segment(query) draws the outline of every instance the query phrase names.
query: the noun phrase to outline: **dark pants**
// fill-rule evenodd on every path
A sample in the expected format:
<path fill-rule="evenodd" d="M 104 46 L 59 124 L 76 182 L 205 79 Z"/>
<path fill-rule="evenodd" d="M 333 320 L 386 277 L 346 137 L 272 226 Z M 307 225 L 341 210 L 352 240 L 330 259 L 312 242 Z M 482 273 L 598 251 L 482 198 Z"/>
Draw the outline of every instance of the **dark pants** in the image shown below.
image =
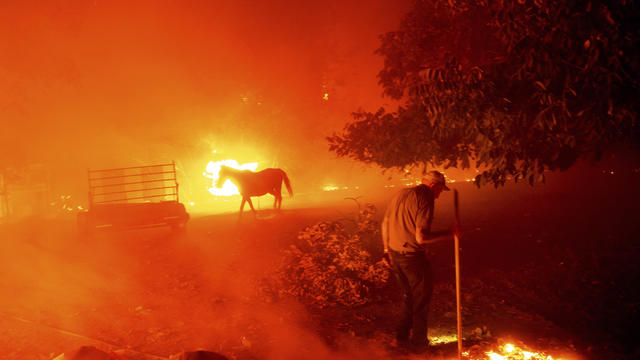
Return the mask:
<path fill-rule="evenodd" d="M 428 307 L 433 290 L 433 278 L 430 264 L 424 252 L 403 254 L 391 250 L 394 272 L 396 276 L 398 283 L 403 292 L 403 304 L 400 319 L 397 330 L 397 339 L 403 341 L 408 339 L 411 330 L 411 342 L 415 344 L 425 344 L 427 340 Z"/>

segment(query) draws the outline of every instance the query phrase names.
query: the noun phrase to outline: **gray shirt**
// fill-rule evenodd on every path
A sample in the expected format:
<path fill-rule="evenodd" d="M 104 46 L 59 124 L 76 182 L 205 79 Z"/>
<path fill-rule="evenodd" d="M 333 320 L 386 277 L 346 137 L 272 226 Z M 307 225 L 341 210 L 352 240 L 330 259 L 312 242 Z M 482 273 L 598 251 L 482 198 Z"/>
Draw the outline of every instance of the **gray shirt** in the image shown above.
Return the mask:
<path fill-rule="evenodd" d="M 423 247 L 416 242 L 416 229 L 421 230 L 425 235 L 429 233 L 433 217 L 434 201 L 433 194 L 428 186 L 424 185 L 420 185 L 415 187 L 403 189 L 390 201 L 386 211 L 385 216 L 388 220 L 389 248 L 398 252 L 409 252 L 424 251 Z"/>

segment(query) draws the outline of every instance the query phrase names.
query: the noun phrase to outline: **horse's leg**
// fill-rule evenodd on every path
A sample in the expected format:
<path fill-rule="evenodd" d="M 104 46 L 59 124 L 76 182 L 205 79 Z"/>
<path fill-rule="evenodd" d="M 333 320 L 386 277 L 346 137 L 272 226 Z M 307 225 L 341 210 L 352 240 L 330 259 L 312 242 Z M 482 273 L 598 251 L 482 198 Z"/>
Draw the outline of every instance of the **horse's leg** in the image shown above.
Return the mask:
<path fill-rule="evenodd" d="M 274 191 L 270 193 L 274 196 L 274 209 L 280 210 L 281 206 L 282 198 L 281 194 L 279 191 L 275 191 L 278 189 L 274 189 Z"/>
<path fill-rule="evenodd" d="M 256 213 L 256 212 L 253 205 L 251 200 L 250 197 L 247 197 L 246 200 L 248 203 L 251 209 L 254 214 L 255 217 Z"/>
<path fill-rule="evenodd" d="M 246 199 L 243 196 L 241 203 L 239 215 L 239 217 L 242 217 L 242 215 Z"/>

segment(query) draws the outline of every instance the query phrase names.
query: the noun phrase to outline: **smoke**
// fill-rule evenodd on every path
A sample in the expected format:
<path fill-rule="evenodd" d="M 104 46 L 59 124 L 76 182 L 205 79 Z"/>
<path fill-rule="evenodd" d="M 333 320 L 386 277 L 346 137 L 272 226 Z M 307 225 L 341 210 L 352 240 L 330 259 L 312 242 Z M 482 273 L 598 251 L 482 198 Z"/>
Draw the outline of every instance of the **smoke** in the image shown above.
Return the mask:
<path fill-rule="evenodd" d="M 7 166 L 46 163 L 61 183 L 76 183 L 87 168 L 105 168 L 175 160 L 182 165 L 190 178 L 199 176 L 214 150 L 235 158 L 242 158 L 288 169 L 304 184 L 316 178 L 318 171 L 343 181 L 347 180 L 343 169 L 351 167 L 349 162 L 336 162 L 328 152 L 325 136 L 342 127 L 351 112 L 361 107 L 372 108 L 382 103 L 375 75 L 381 67 L 381 59 L 373 54 L 380 34 L 391 29 L 397 23 L 404 8 L 395 2 L 376 1 L 363 6 L 357 1 L 302 2 L 296 1 L 257 2 L 165 1 L 95 1 L 6 2 L 2 5 L 0 31 L 4 40 L 0 43 L 0 114 L 2 120 L 0 162 Z M 314 171 L 308 169 L 310 161 L 315 164 Z"/>
<path fill-rule="evenodd" d="M 359 107 L 370 108 L 383 104 L 375 76 L 382 63 L 372 52 L 378 47 L 378 36 L 396 25 L 406 5 L 380 0 L 363 5 L 357 1 L 302 2 L 289 0 L 264 2 L 160 1 L 26 1 L 0 3 L 0 172 L 29 173 L 24 169 L 39 163 L 46 169 L 37 180 L 47 184 L 51 199 L 61 194 L 71 196 L 72 205 L 86 206 L 86 170 L 176 161 L 183 203 L 212 202 L 203 172 L 209 160 L 235 159 L 241 162 L 259 162 L 261 167 L 282 167 L 290 175 L 300 207 L 309 204 L 309 193 L 329 182 L 350 187 L 371 179 L 360 165 L 337 160 L 328 152 L 325 137 L 342 126 Z M 77 237 L 73 218 L 28 219 L 16 224 L 1 225 L 0 284 L 13 297 L 2 297 L 2 309 L 53 326 L 139 348 L 148 343 L 182 344 L 186 347 L 268 354 L 272 358 L 300 358 L 300 348 L 323 359 L 331 353 L 308 326 L 304 309 L 296 305 L 261 304 L 248 300 L 254 280 L 277 254 L 276 248 L 244 247 L 248 240 L 279 243 L 258 229 L 250 235 L 201 229 L 178 243 L 161 232 L 103 234 L 89 241 Z M 289 232 L 293 237 L 303 224 L 293 221 Z M 15 194 L 10 205 L 16 210 L 20 205 Z M 118 338 L 125 327 L 130 336 Z M 284 209 L 294 202 L 285 198 Z M 238 208 L 236 202 L 223 209 Z M 228 223 L 214 225 L 228 229 Z M 173 334 L 160 329 L 175 329 Z"/>
<path fill-rule="evenodd" d="M 235 215 L 198 218 L 190 222 L 188 236 L 174 238 L 164 229 L 140 231 L 98 233 L 89 238 L 78 237 L 73 222 L 32 219 L 0 226 L 0 288 L 5 295 L 0 302 L 0 319 L 5 323 L 15 317 L 29 320 L 29 329 L 20 340 L 28 346 L 22 349 L 3 348 L 0 342 L 0 354 L 15 353 L 17 357 L 42 353 L 59 353 L 71 350 L 67 342 L 48 342 L 47 338 L 58 334 L 53 328 L 67 331 L 65 338 L 72 338 L 74 333 L 84 337 L 73 346 L 92 345 L 88 339 L 101 340 L 100 347 L 104 349 L 106 343 L 147 353 L 165 356 L 183 350 L 206 349 L 241 358 L 286 359 L 368 358 L 385 353 L 379 346 L 370 344 L 366 340 L 348 337 L 341 340 L 343 350 L 332 350 L 318 334 L 318 320 L 301 305 L 292 300 L 272 303 L 261 297 L 257 288 L 262 278 L 268 275 L 276 261 L 297 231 L 309 223 L 309 214 L 293 214 L 262 222 L 248 221 L 235 226 Z M 29 338 L 37 330 L 45 339 Z M 7 332 L 10 337 L 16 335 L 9 326 Z M 317 210 L 312 216 L 322 216 Z"/>

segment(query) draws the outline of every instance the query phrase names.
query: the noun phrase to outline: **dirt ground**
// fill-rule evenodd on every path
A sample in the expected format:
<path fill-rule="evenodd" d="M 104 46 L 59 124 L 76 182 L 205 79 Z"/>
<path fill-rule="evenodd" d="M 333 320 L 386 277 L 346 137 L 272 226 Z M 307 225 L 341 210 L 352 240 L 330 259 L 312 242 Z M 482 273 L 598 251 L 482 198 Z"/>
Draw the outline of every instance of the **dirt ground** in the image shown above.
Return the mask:
<path fill-rule="evenodd" d="M 184 350 L 207 349 L 234 359 L 326 359 L 455 358 L 456 343 L 438 344 L 426 355 L 408 355 L 392 347 L 392 330 L 399 297 L 391 283 L 376 302 L 353 309 L 338 308 L 310 309 L 293 300 L 271 301 L 256 291 L 257 284 L 270 272 L 285 248 L 294 243 L 300 230 L 319 221 L 354 218 L 357 209 L 350 199 L 335 205 L 288 209 L 285 198 L 282 214 L 262 209 L 257 219 L 249 215 L 238 221 L 236 213 L 193 217 L 185 235 L 173 235 L 167 228 L 102 233 L 87 239 L 78 235 L 73 218 L 33 218 L 0 224 L 0 359 L 49 359 L 84 344 L 107 350 L 119 350 L 131 359 L 159 359 Z M 547 184 L 535 187 L 511 184 L 501 189 L 477 188 L 467 183 L 452 185 L 460 191 L 462 234 L 461 247 L 464 350 L 482 354 L 508 341 L 555 358 L 631 359 L 640 356 L 634 332 L 640 303 L 638 280 L 640 175 L 636 172 L 620 175 L 604 174 L 600 168 L 585 168 L 549 177 Z M 454 336 L 456 327 L 453 255 L 452 243 L 440 243 L 429 248 L 437 283 L 430 313 L 430 335 L 433 340 Z M 437 201 L 434 228 L 448 227 L 453 218 L 452 195 L 448 192 Z M 374 196 L 365 193 L 359 201 L 375 203 L 379 220 L 392 190 L 383 190 Z M 375 258 L 381 255 L 380 243 L 366 244 Z"/>

